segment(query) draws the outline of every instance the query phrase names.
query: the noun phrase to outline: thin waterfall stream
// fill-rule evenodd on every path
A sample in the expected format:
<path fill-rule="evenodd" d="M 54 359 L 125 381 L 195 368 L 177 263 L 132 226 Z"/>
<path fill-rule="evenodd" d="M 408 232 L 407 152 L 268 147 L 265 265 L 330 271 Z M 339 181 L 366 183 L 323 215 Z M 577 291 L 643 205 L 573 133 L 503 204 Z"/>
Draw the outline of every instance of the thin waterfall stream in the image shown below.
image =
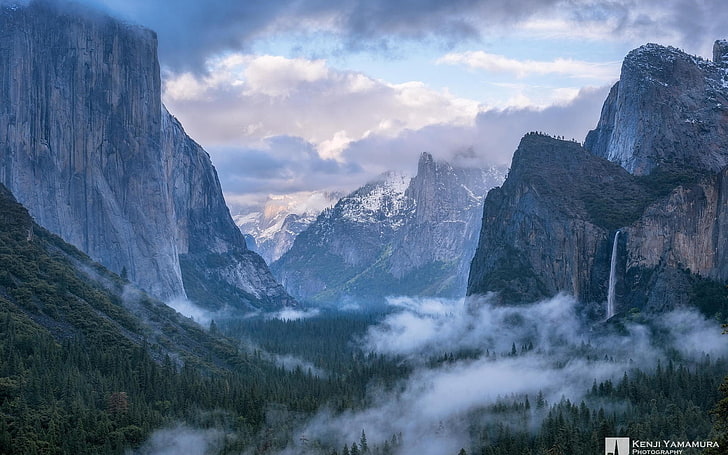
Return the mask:
<path fill-rule="evenodd" d="M 616 275 L 616 265 L 618 253 L 618 240 L 620 232 L 621 231 L 617 230 L 614 237 L 611 259 L 607 301 L 607 320 L 616 314 L 615 301 Z"/>

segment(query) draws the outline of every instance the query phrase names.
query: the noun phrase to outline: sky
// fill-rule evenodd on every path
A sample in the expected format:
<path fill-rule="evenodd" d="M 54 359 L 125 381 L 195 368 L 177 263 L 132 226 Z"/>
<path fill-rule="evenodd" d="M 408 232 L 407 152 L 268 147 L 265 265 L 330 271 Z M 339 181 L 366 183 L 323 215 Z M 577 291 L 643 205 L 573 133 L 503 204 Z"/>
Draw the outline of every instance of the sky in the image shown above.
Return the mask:
<path fill-rule="evenodd" d="M 713 40 L 727 37 L 728 10 L 720 0 L 621 0 L 599 1 L 563 0 L 206 0 L 82 0 L 122 19 L 157 31 L 163 80 L 163 102 L 184 126 L 189 135 L 210 152 L 233 215 L 252 211 L 272 195 L 307 195 L 315 191 L 350 191 L 390 169 L 414 173 L 418 156 L 423 152 L 464 165 L 507 165 L 522 135 L 532 130 L 581 141 L 596 124 L 607 91 L 619 78 L 621 61 L 630 50 L 648 42 L 671 45 L 710 59 Z"/>

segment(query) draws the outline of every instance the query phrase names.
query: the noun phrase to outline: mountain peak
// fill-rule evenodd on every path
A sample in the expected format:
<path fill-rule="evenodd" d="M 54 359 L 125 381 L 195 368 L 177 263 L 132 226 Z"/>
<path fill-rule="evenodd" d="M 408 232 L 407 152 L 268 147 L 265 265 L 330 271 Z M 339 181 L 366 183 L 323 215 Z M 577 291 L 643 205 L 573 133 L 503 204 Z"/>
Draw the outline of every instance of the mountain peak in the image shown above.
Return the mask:
<path fill-rule="evenodd" d="M 716 40 L 713 47 L 713 62 L 717 65 L 724 66 L 728 66 L 728 40 L 724 39 Z"/>
<path fill-rule="evenodd" d="M 590 152 L 618 163 L 634 175 L 646 175 L 663 166 L 686 167 L 716 172 L 728 164 L 728 123 L 725 114 L 728 109 L 728 41 L 716 41 L 713 62 L 686 53 L 676 48 L 647 44 L 632 51 L 625 57 L 619 82 L 614 86 L 604 105 L 597 128 L 587 135 L 585 146 Z"/>
<path fill-rule="evenodd" d="M 433 158 L 432 154 L 431 154 L 427 152 L 422 152 L 419 159 L 418 165 L 420 166 L 434 162 L 434 158 Z"/>
<path fill-rule="evenodd" d="M 324 211 L 311 226 L 297 237 L 291 249 L 272 265 L 273 271 L 297 298 L 317 303 L 333 303 L 346 299 L 378 302 L 387 295 L 423 295 L 456 296 L 464 292 L 467 271 L 475 246 L 482 213 L 482 203 L 485 193 L 503 179 L 494 169 L 456 168 L 444 161 L 436 161 L 430 153 L 422 153 L 419 158 L 417 174 L 414 179 L 397 172 L 386 173 L 343 198 L 332 208 Z"/>
<path fill-rule="evenodd" d="M 423 175 L 428 173 L 436 168 L 437 164 L 431 154 L 427 152 L 422 152 L 419 158 L 418 165 L 418 175 Z"/>

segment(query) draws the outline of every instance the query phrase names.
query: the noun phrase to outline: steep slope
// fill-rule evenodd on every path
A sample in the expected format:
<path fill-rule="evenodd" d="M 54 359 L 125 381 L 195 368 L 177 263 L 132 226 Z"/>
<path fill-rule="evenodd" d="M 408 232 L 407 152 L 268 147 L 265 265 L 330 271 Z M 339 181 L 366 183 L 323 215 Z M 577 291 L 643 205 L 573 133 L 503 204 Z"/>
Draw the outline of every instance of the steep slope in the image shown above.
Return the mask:
<path fill-rule="evenodd" d="M 612 237 L 615 229 L 634 223 L 649 205 L 667 194 L 661 185 L 653 185 L 630 174 L 618 165 L 589 153 L 576 143 L 559 140 L 532 132 L 524 137 L 514 155 L 509 175 L 503 186 L 490 191 L 484 205 L 483 225 L 477 250 L 471 266 L 468 287 L 468 294 L 484 294 L 490 291 L 498 291 L 505 302 L 530 302 L 562 292 L 568 292 L 584 302 L 606 300 L 606 288 L 609 272 Z"/>
<path fill-rule="evenodd" d="M 249 212 L 232 216 L 240 231 L 244 233 L 248 247 L 263 257 L 268 265 L 277 260 L 291 248 L 296 237 L 308 227 L 324 209 L 333 206 L 344 194 L 325 192 L 313 192 L 313 193 L 276 196 L 269 196 L 261 211 Z"/>
<path fill-rule="evenodd" d="M 649 44 L 629 54 L 624 63 L 621 79 L 607 98 L 597 130 L 590 132 L 584 148 L 535 134 L 524 137 L 514 157 L 509 176 L 502 188 L 490 191 L 485 203 L 483 228 L 469 278 L 468 294 L 481 294 L 496 290 L 505 302 L 526 302 L 566 291 L 584 302 L 593 303 L 594 314 L 602 313 L 607 290 L 614 233 L 619 228 L 616 283 L 617 311 L 636 309 L 661 310 L 683 305 L 699 305 L 707 314 L 726 313 L 726 297 L 728 233 L 726 229 L 725 162 L 728 142 L 727 119 L 722 102 L 728 95 L 723 63 L 707 62 L 672 49 Z M 725 42 L 716 43 L 716 61 L 725 62 Z"/>
<path fill-rule="evenodd" d="M 232 219 L 224 200 L 216 172 L 207 153 L 196 143 L 186 135 L 180 123 L 164 109 L 162 116 L 162 146 L 165 162 L 166 180 L 173 204 L 176 226 L 177 249 L 185 290 L 190 299 L 212 309 L 219 309 L 229 306 L 245 309 L 253 308 L 274 309 L 286 305 L 295 305 L 294 301 L 275 280 L 261 257 L 247 248 L 242 234 Z"/>
<path fill-rule="evenodd" d="M 217 177 L 206 153 L 186 135 L 177 121 L 161 105 L 156 36 L 152 31 L 123 24 L 80 7 L 71 13 L 63 11 L 52 2 L 33 1 L 26 7 L 3 7 L 0 11 L 0 120 L 0 179 L 29 210 L 39 223 L 117 273 L 125 272 L 132 281 L 161 299 L 183 296 L 188 292 L 199 303 L 213 308 L 221 306 L 223 298 L 239 308 L 278 306 L 292 300 L 276 285 L 262 260 L 248 251 L 225 206 Z M 227 290 L 222 297 L 205 290 L 223 284 Z M 209 271 L 204 265 L 214 262 L 216 267 Z M 208 278 L 217 284 L 206 286 Z"/>
<path fill-rule="evenodd" d="M 388 173 L 341 199 L 333 208 L 325 210 L 310 227 L 297 237 L 292 248 L 272 265 L 273 272 L 293 295 L 300 299 L 320 303 L 339 303 L 349 301 L 374 303 L 389 295 L 429 295 L 452 296 L 464 293 L 466 265 L 475 246 L 475 236 L 478 230 L 482 197 L 502 176 L 499 170 L 460 169 L 443 162 L 437 162 L 426 152 L 420 158 L 417 177 L 411 179 L 399 173 Z"/>
<path fill-rule="evenodd" d="M 0 263 L 0 299 L 3 309 L 28 319 L 58 339 L 82 338 L 92 343 L 129 348 L 147 343 L 154 344 L 158 360 L 168 355 L 197 364 L 212 362 L 209 366 L 222 365 L 222 360 L 211 349 L 211 339 L 197 324 L 181 316 L 161 302 L 154 300 L 123 279 L 110 272 L 71 245 L 34 223 L 27 210 L 15 201 L 12 194 L 0 184 Z"/>
<path fill-rule="evenodd" d="M 263 423 L 268 399 L 294 407 L 320 386 L 315 378 L 299 373 L 285 374 L 278 366 L 240 350 L 240 343 L 207 331 L 101 266 L 77 249 L 33 222 L 26 209 L 16 202 L 4 186 L 0 185 L 0 401 L 0 453 L 123 454 L 140 445 L 155 429 L 173 422 L 203 422 L 208 415 L 237 422 L 235 428 L 240 438 L 255 434 Z M 249 444 L 244 440 L 230 444 Z"/>
<path fill-rule="evenodd" d="M 658 165 L 687 166 L 716 173 L 728 164 L 728 65 L 726 61 L 728 46 L 724 40 L 715 43 L 713 62 L 686 54 L 674 48 L 648 44 L 629 53 L 623 63 L 620 80 L 612 89 L 604 105 L 597 128 L 588 134 L 584 147 L 593 153 L 618 163 L 633 174 L 641 175 L 650 173 Z"/>

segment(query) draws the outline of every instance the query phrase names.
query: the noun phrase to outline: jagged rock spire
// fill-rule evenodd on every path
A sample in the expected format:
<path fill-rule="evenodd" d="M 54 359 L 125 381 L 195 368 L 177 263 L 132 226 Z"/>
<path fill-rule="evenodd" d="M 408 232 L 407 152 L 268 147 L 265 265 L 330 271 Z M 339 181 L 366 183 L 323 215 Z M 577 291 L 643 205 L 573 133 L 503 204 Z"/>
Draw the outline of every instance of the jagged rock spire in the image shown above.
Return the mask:
<path fill-rule="evenodd" d="M 724 40 L 716 40 L 713 47 L 713 62 L 719 65 L 728 65 L 728 40 L 722 39 Z"/>

